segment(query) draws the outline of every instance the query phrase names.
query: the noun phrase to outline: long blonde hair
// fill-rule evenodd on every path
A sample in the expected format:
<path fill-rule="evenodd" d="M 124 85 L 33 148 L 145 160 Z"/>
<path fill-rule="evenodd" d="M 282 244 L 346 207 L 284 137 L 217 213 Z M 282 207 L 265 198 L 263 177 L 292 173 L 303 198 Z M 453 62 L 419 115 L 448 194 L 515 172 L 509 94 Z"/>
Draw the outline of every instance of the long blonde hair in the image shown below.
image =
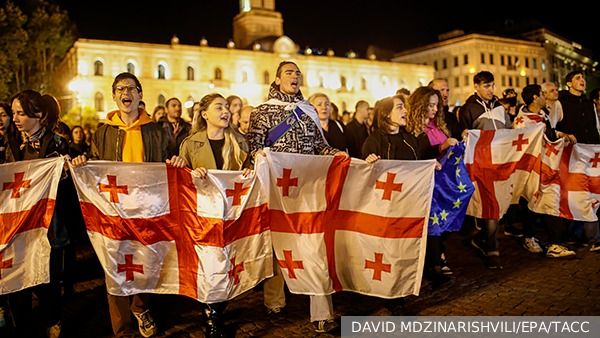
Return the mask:
<path fill-rule="evenodd" d="M 235 132 L 229 124 L 224 130 L 225 142 L 222 151 L 222 156 L 224 161 L 222 170 L 236 170 L 241 169 L 244 159 L 242 150 L 235 136 Z M 191 131 L 190 132 L 190 136 L 202 131 L 206 131 L 207 127 L 207 120 L 202 116 L 202 112 L 207 110 L 214 100 L 218 98 L 225 99 L 221 94 L 215 93 L 204 95 L 204 97 L 199 101 L 200 111 L 198 118 L 193 122 Z"/>
<path fill-rule="evenodd" d="M 436 95 L 438 98 L 438 109 L 434 119 L 434 123 L 442 132 L 448 136 L 449 132 L 444 119 L 444 115 L 442 101 L 439 91 L 433 89 L 427 86 L 423 86 L 416 89 L 412 95 L 408 98 L 409 108 L 407 116 L 407 124 L 406 129 L 415 136 L 417 136 L 424 132 L 428 107 L 431 96 Z"/>

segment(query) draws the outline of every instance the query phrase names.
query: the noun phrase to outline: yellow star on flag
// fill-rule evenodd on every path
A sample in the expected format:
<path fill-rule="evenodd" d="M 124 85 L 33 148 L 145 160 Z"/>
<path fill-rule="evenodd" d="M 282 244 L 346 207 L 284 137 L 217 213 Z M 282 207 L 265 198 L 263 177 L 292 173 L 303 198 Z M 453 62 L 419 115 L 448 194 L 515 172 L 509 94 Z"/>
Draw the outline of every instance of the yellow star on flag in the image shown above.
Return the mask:
<path fill-rule="evenodd" d="M 448 153 L 447 158 L 450 159 L 453 154 L 454 154 L 452 150 L 449 150 Z"/>
<path fill-rule="evenodd" d="M 458 187 L 459 191 L 460 192 L 462 193 L 467 192 L 466 189 L 467 186 L 461 182 L 460 183 L 457 187 Z"/>
<path fill-rule="evenodd" d="M 456 177 L 460 177 L 460 173 L 461 169 L 457 167 L 455 173 L 456 173 Z"/>
<path fill-rule="evenodd" d="M 446 221 L 447 220 L 447 216 L 450 214 L 444 210 L 446 209 L 443 209 L 440 213 L 441 219 L 442 221 Z"/>
<path fill-rule="evenodd" d="M 433 225 L 435 225 L 439 224 L 439 219 L 437 215 L 435 214 L 431 217 L 430 218 L 431 220 Z"/>
<path fill-rule="evenodd" d="M 461 160 L 461 156 L 457 157 L 455 157 L 455 163 L 453 164 L 457 165 L 459 164 Z"/>
<path fill-rule="evenodd" d="M 460 207 L 462 203 L 462 202 L 459 198 L 454 202 L 453 203 L 453 209 L 457 209 L 460 208 Z"/>

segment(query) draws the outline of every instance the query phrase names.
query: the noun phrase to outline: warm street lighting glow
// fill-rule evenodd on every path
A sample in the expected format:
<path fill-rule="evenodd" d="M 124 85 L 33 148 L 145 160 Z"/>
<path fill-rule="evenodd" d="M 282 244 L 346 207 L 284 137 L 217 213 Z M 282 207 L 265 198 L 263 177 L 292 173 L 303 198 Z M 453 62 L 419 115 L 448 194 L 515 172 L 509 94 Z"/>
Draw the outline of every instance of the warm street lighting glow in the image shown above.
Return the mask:
<path fill-rule="evenodd" d="M 80 95 L 86 95 L 92 92 L 93 86 L 91 82 L 87 80 L 83 79 L 77 79 L 77 78 L 68 83 L 68 88 L 69 90 L 79 96 Z"/>

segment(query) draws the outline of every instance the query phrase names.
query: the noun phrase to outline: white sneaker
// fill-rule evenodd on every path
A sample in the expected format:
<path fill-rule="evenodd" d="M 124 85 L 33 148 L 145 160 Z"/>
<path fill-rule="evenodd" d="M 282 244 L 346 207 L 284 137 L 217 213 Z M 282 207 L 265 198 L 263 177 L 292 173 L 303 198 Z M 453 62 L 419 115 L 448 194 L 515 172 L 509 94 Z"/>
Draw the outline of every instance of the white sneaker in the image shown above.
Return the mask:
<path fill-rule="evenodd" d="M 525 238 L 524 242 L 523 243 L 523 247 L 532 253 L 542 253 L 543 251 L 536 238 L 534 237 L 530 237 L 532 238 Z"/>
<path fill-rule="evenodd" d="M 561 245 L 555 244 L 551 244 L 546 253 L 546 256 L 550 258 L 561 258 L 572 257 L 576 256 L 576 253 Z"/>
<path fill-rule="evenodd" d="M 153 319 L 150 314 L 149 309 L 141 313 L 133 313 L 138 322 L 139 331 L 142 336 L 147 338 L 151 337 L 157 333 L 157 328 Z"/>

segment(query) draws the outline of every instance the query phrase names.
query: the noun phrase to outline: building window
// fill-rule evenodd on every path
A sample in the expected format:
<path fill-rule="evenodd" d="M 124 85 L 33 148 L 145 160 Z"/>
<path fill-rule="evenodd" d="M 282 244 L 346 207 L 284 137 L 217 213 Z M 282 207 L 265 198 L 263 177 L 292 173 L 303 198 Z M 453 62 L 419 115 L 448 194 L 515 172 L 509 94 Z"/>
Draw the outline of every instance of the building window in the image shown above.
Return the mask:
<path fill-rule="evenodd" d="M 512 76 L 508 76 L 508 83 L 509 87 L 513 87 L 513 80 Z"/>
<path fill-rule="evenodd" d="M 438 63 L 436 59 L 433 63 L 434 69 L 436 72 L 438 69 Z"/>
<path fill-rule="evenodd" d="M 537 77 L 534 77 L 534 84 L 538 84 L 538 80 Z"/>
<path fill-rule="evenodd" d="M 454 87 L 456 88 L 460 87 L 459 77 L 457 76 L 456 75 L 454 83 Z"/>
<path fill-rule="evenodd" d="M 515 85 L 518 89 L 520 86 L 520 78 L 517 76 L 515 79 Z"/>
<path fill-rule="evenodd" d="M 222 70 L 218 67 L 214 69 L 214 80 L 222 80 Z"/>
<path fill-rule="evenodd" d="M 459 65 L 459 60 L 458 56 L 454 56 L 454 67 L 458 67 Z"/>
<path fill-rule="evenodd" d="M 94 106 L 96 111 L 99 112 L 103 112 L 104 110 L 104 97 L 102 93 L 98 92 L 96 92 L 94 99 Z"/>
<path fill-rule="evenodd" d="M 508 60 L 508 66 L 512 66 L 512 56 L 508 55 L 510 56 L 507 56 Z"/>
<path fill-rule="evenodd" d="M 515 66 L 519 66 L 520 64 L 519 57 L 517 56 L 515 56 L 514 62 Z"/>
<path fill-rule="evenodd" d="M 248 73 L 245 69 L 243 72 L 242 70 L 242 75 L 241 82 L 243 83 L 247 83 L 248 81 Z"/>
<path fill-rule="evenodd" d="M 445 57 L 442 61 L 442 65 L 443 69 L 447 69 L 447 60 Z"/>
<path fill-rule="evenodd" d="M 263 84 L 268 84 L 266 85 L 270 84 L 270 75 L 268 71 L 266 69 L 263 73 Z"/>
<path fill-rule="evenodd" d="M 469 86 L 469 75 L 465 75 L 464 82 L 465 82 L 465 86 Z"/>
<path fill-rule="evenodd" d="M 529 68 L 529 58 L 527 57 L 525 57 L 525 67 L 528 68 Z"/>
<path fill-rule="evenodd" d="M 340 76 L 340 82 L 341 88 L 346 89 L 347 87 L 347 81 L 345 76 Z"/>
<path fill-rule="evenodd" d="M 528 77 L 525 78 L 526 82 L 526 86 L 530 84 L 530 78 Z"/>
<path fill-rule="evenodd" d="M 537 60 L 536 58 L 532 58 L 532 67 L 533 69 L 537 69 Z"/>
<path fill-rule="evenodd" d="M 502 75 L 501 79 L 501 83 L 502 87 L 506 87 L 506 76 L 504 75 Z"/>
<path fill-rule="evenodd" d="M 505 59 L 504 55 L 500 55 L 500 58 L 501 66 L 504 66 L 505 64 Z"/>
<path fill-rule="evenodd" d="M 103 64 L 100 60 L 96 60 L 94 64 L 94 75 L 97 76 L 103 76 Z"/>
<path fill-rule="evenodd" d="M 481 64 L 485 64 L 486 63 L 485 60 L 485 53 L 482 53 L 480 54 L 481 58 Z"/>
<path fill-rule="evenodd" d="M 158 99 L 158 105 L 162 105 L 163 107 L 165 104 L 165 100 L 166 102 L 165 96 L 161 94 L 159 94 Z"/>
<path fill-rule="evenodd" d="M 465 65 L 467 65 L 469 62 L 468 54 L 464 54 L 463 60 L 464 58 L 463 63 Z"/>
<path fill-rule="evenodd" d="M 494 55 L 490 53 L 489 56 L 489 62 L 492 66 L 494 63 Z"/>
<path fill-rule="evenodd" d="M 367 90 L 367 82 L 366 78 L 362 77 L 361 80 L 361 90 Z"/>
<path fill-rule="evenodd" d="M 127 68 L 127 72 L 135 75 L 135 65 L 133 63 L 129 62 L 126 67 Z"/>
<path fill-rule="evenodd" d="M 157 79 L 165 79 L 166 77 L 166 73 L 164 65 L 160 64 L 159 63 L 157 70 Z"/>
<path fill-rule="evenodd" d="M 189 66 L 187 68 L 187 80 L 190 81 L 194 81 L 195 76 L 195 72 L 193 67 Z"/>

